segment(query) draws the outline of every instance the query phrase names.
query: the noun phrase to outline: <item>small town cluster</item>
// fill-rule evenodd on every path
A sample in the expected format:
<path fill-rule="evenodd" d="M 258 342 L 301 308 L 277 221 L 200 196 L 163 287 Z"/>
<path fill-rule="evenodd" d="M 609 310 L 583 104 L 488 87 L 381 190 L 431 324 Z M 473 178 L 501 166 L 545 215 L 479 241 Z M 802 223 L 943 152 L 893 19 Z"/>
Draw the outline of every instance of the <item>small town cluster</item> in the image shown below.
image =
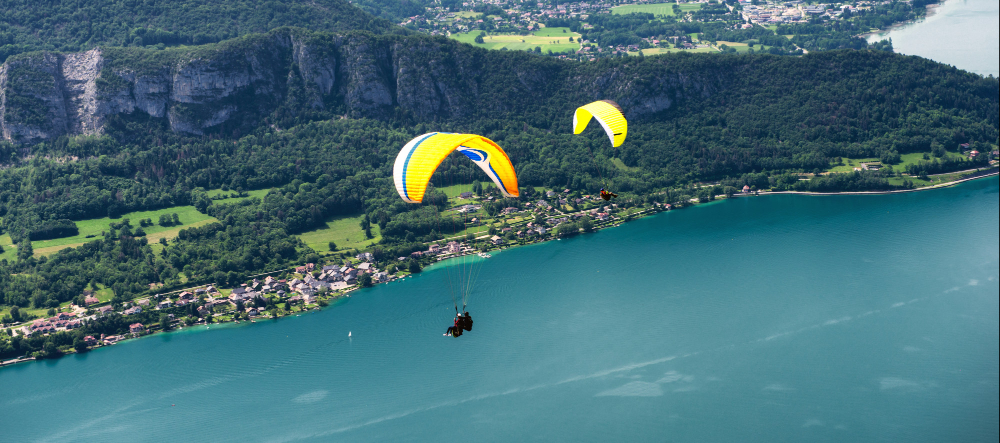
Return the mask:
<path fill-rule="evenodd" d="M 743 5 L 741 14 L 744 19 L 751 23 L 765 25 L 797 23 L 807 23 L 811 18 L 822 17 L 835 20 L 841 18 L 845 11 L 869 10 L 877 4 L 890 3 L 889 1 L 854 2 L 821 4 L 808 4 L 800 0 L 790 0 L 792 1 L 746 2 L 739 2 Z"/>
<path fill-rule="evenodd" d="M 494 48 L 506 48 L 509 41 L 511 48 L 547 53 L 562 59 L 586 60 L 635 54 L 644 49 L 665 48 L 672 50 L 699 50 L 709 52 L 729 52 L 726 47 L 699 40 L 697 27 L 675 36 L 653 35 L 649 30 L 638 33 L 638 40 L 626 43 L 611 41 L 597 41 L 589 31 L 598 28 L 607 31 L 635 31 L 635 23 L 623 25 L 629 29 L 620 29 L 606 18 L 609 14 L 626 14 L 632 12 L 650 12 L 659 20 L 669 15 L 678 23 L 712 23 L 726 29 L 743 30 L 760 26 L 774 32 L 776 26 L 812 23 L 833 23 L 861 12 L 868 12 L 880 5 L 892 4 L 896 0 L 878 0 L 818 3 L 814 1 L 792 0 L 784 1 L 740 0 L 736 2 L 698 1 L 646 1 L 630 2 L 596 1 L 573 3 L 520 2 L 511 0 L 482 0 L 427 7 L 425 14 L 405 18 L 400 25 L 419 32 L 452 37 L 478 35 L 475 44 L 495 43 Z M 564 35 L 537 32 L 548 26 L 571 26 L 571 32 Z M 505 37 L 522 36 L 519 41 Z"/>
<path fill-rule="evenodd" d="M 426 14 L 408 18 L 399 24 L 410 29 L 435 35 L 449 35 L 453 33 L 477 30 L 506 33 L 514 33 L 535 31 L 541 29 L 546 21 L 552 19 L 567 19 L 586 20 L 591 14 L 610 13 L 612 7 L 620 5 L 614 2 L 598 1 L 552 5 L 540 2 L 536 3 L 524 3 L 507 0 L 464 1 L 461 5 L 461 11 L 453 12 L 442 6 L 428 7 Z"/>

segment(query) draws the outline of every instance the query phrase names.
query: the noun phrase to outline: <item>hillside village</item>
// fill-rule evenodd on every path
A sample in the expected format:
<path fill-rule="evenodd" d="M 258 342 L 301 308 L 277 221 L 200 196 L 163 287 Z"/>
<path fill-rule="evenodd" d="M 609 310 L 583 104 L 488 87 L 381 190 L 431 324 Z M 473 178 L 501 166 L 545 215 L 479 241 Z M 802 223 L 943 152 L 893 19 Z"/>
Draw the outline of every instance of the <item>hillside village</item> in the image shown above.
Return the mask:
<path fill-rule="evenodd" d="M 596 1 L 573 3 L 524 3 L 508 0 L 485 0 L 456 3 L 450 7 L 440 6 L 428 7 L 424 15 L 412 16 L 399 23 L 403 27 L 433 35 L 452 36 L 464 33 L 479 33 L 483 36 L 510 35 L 532 36 L 548 25 L 566 26 L 570 23 L 579 23 L 579 28 L 571 30 L 583 32 L 595 26 L 588 22 L 594 15 L 643 11 L 626 7 L 640 5 L 672 5 L 676 7 L 672 20 L 689 23 L 717 23 L 734 30 L 744 30 L 759 26 L 773 31 L 775 25 L 814 24 L 831 24 L 862 12 L 871 12 L 875 6 L 893 4 L 895 0 L 838 2 L 823 3 L 799 0 L 777 1 L 741 0 L 732 4 L 713 1 L 683 1 L 667 2 L 645 1 L 623 3 L 608 1 Z M 568 52 L 560 50 L 552 51 L 549 55 L 565 59 L 582 60 L 638 54 L 643 49 L 661 48 L 676 50 L 698 50 L 712 52 L 726 52 L 727 47 L 708 41 L 700 41 L 699 36 L 695 33 L 686 35 L 660 35 L 642 36 L 641 41 L 633 44 L 606 44 L 598 41 L 568 38 L 578 47 Z M 545 53 L 540 45 L 535 52 Z M 705 13 L 696 13 L 704 9 Z"/>

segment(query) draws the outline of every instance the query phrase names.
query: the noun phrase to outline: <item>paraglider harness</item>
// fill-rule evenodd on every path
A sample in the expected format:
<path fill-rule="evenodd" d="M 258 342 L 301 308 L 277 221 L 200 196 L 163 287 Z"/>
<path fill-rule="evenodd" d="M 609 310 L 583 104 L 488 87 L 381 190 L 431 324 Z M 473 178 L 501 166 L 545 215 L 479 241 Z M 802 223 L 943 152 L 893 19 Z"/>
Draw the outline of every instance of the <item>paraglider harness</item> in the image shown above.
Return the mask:
<path fill-rule="evenodd" d="M 606 201 L 609 201 L 611 198 L 615 198 L 619 196 L 615 193 L 611 193 L 603 188 L 600 191 L 600 197 Z"/>
<path fill-rule="evenodd" d="M 463 325 L 464 325 L 464 321 L 461 316 L 461 314 L 457 314 L 455 318 L 453 326 L 449 326 L 447 330 L 445 335 L 450 335 L 453 337 L 458 337 L 462 335 Z"/>
<path fill-rule="evenodd" d="M 473 321 L 469 313 L 465 310 L 464 314 L 460 313 L 457 313 L 454 321 L 454 325 L 449 327 L 445 335 L 450 335 L 453 337 L 458 337 L 462 335 L 462 330 L 471 331 L 473 323 Z"/>

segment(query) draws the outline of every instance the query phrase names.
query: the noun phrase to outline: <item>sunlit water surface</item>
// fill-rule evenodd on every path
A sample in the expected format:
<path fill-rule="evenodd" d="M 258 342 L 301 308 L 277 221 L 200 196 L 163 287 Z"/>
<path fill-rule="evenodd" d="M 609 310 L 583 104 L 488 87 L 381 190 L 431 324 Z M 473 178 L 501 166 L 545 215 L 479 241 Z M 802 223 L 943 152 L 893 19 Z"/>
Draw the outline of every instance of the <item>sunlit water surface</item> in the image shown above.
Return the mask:
<path fill-rule="evenodd" d="M 162 334 L 63 359 L 0 369 L 0 441 L 368 441 L 465 439 L 469 441 L 762 441 L 991 441 L 998 440 L 998 180 L 993 177 L 942 190 L 888 196 L 774 196 L 736 199 L 662 214 L 597 233 L 497 253 L 486 263 L 470 308 L 476 321 L 473 331 L 457 339 L 441 337 L 453 310 L 442 267 L 432 268 L 417 277 L 363 291 L 339 306 L 296 318 Z"/>
<path fill-rule="evenodd" d="M 868 40 L 873 42 L 891 37 L 895 52 L 910 55 L 916 55 L 947 64 L 982 75 L 1000 76 L 1000 3 L 996 0 L 944 0 L 940 7 L 933 8 L 933 13 L 924 20 L 892 29 L 891 31 L 870 36 Z"/>

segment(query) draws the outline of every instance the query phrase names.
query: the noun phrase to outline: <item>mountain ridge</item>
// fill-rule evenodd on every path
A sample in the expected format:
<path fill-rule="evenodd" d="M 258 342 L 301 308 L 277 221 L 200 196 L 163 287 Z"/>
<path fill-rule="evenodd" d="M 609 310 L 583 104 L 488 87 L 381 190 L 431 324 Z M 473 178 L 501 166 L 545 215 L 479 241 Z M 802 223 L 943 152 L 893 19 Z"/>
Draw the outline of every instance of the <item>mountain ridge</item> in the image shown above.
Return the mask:
<path fill-rule="evenodd" d="M 793 105 L 824 107 L 819 103 L 809 104 L 808 92 L 814 88 L 842 90 L 841 106 L 862 107 L 867 103 L 893 99 L 880 94 L 905 97 L 909 90 L 926 89 L 933 93 L 954 95 L 928 102 L 929 109 L 957 107 L 995 122 L 998 114 L 987 106 L 997 82 L 916 57 L 869 51 L 838 51 L 784 59 L 768 56 L 680 55 L 575 63 L 516 52 L 482 50 L 440 37 L 379 35 L 364 32 L 320 33 L 294 28 L 285 28 L 215 44 L 161 51 L 135 48 L 103 47 L 84 52 L 63 54 L 43 51 L 17 55 L 0 66 L 0 131 L 4 140 L 26 145 L 66 136 L 103 134 L 108 116 L 141 113 L 157 119 L 166 119 L 174 132 L 197 135 L 237 128 L 247 130 L 263 125 L 278 110 L 319 119 L 341 116 L 387 120 L 404 113 L 412 121 L 466 121 L 495 118 L 519 121 L 547 130 L 562 117 L 559 112 L 585 101 L 610 98 L 620 102 L 630 120 L 639 122 L 663 120 L 657 116 L 683 103 L 701 106 L 728 106 L 725 98 L 713 98 L 723 91 L 737 92 L 768 104 L 799 93 L 806 102 Z M 949 79 L 936 79 L 937 72 Z"/>

